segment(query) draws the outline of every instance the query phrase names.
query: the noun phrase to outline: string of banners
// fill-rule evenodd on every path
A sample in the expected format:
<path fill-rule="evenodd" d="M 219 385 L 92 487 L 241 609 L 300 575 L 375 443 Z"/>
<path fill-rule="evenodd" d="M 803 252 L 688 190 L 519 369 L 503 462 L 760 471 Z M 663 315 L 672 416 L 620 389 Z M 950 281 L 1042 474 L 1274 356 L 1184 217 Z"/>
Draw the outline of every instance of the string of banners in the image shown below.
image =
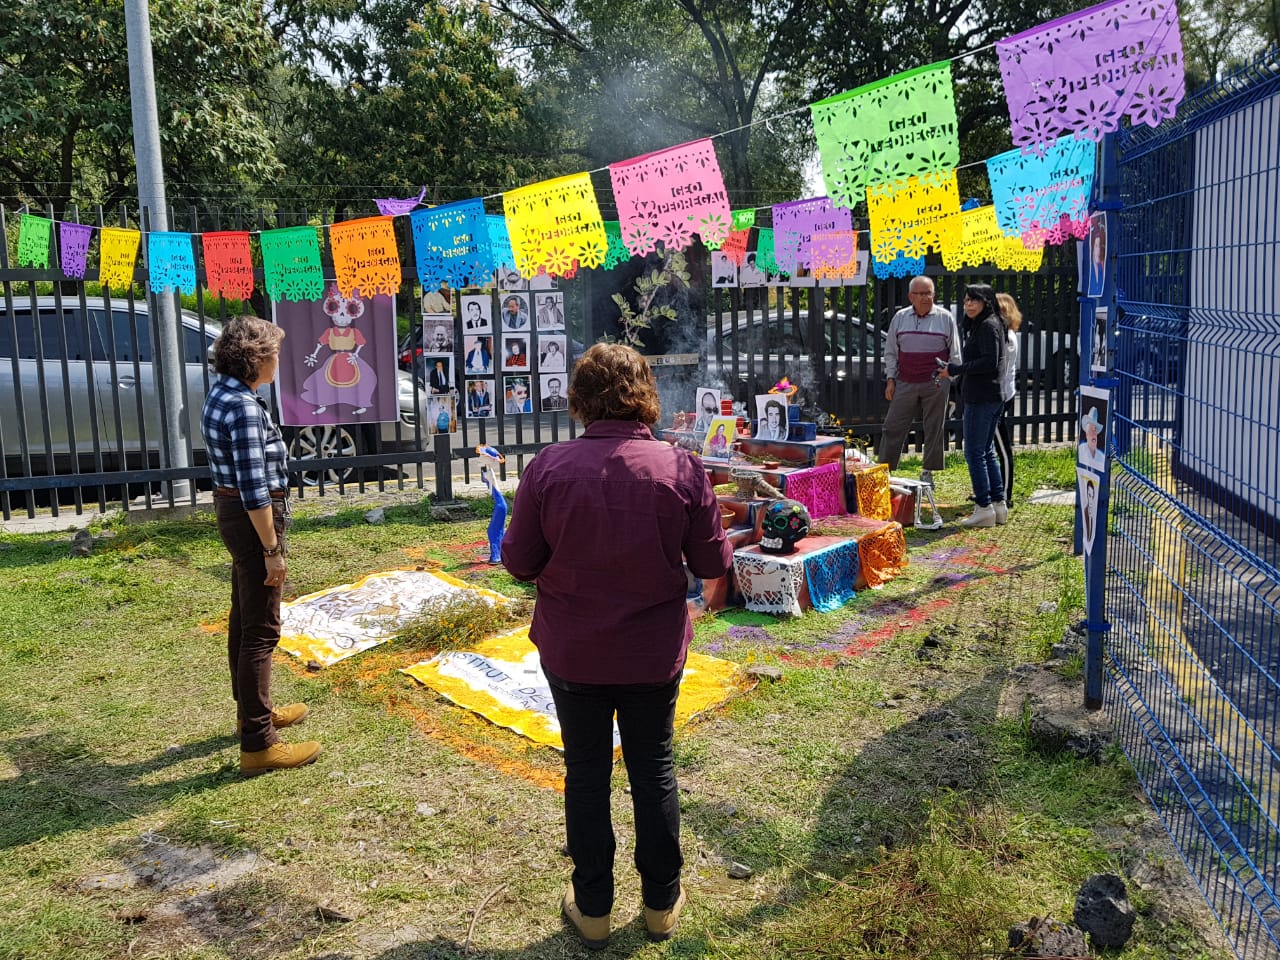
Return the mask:
<path fill-rule="evenodd" d="M 324 289 L 321 243 L 326 235 L 340 293 L 394 293 L 405 280 L 393 220 L 408 215 L 413 239 L 413 272 L 425 289 L 483 284 L 499 269 L 514 269 L 524 276 L 571 277 L 579 267 L 611 269 L 633 256 L 687 247 L 696 237 L 741 268 L 753 252 L 756 269 L 784 276 L 803 271 L 824 279 L 852 278 L 857 271 L 859 234 L 853 228 L 851 208 L 866 200 L 870 230 L 870 257 L 875 274 L 882 278 L 920 273 L 927 253 L 940 253 L 945 264 L 994 263 L 1005 269 L 1039 269 L 1044 247 L 1086 236 L 1098 142 L 1122 120 L 1154 127 L 1173 116 L 1186 93 L 1176 0 L 1111 0 L 995 43 L 1015 148 L 986 161 L 992 205 L 962 211 L 957 180 L 959 141 L 950 60 L 922 66 L 810 105 L 826 196 L 774 204 L 770 229 L 755 225 L 756 210 L 732 210 L 711 138 L 667 148 L 607 167 L 619 220 L 604 222 L 589 171 L 515 188 L 502 194 L 503 215 L 486 214 L 482 197 L 421 209 L 423 197 L 377 199 L 379 215 L 334 224 L 262 230 L 259 239 L 266 293 L 273 300 L 320 300 Z M 153 289 L 195 292 L 200 257 L 209 294 L 245 299 L 253 289 L 253 250 L 250 231 L 195 233 L 151 231 L 145 247 L 147 277 Z M 87 226 L 23 214 L 17 252 L 18 265 L 49 269 L 55 238 L 59 266 L 66 277 L 85 278 L 94 230 L 98 232 L 98 279 L 110 289 L 131 286 L 142 245 L 139 230 Z"/>

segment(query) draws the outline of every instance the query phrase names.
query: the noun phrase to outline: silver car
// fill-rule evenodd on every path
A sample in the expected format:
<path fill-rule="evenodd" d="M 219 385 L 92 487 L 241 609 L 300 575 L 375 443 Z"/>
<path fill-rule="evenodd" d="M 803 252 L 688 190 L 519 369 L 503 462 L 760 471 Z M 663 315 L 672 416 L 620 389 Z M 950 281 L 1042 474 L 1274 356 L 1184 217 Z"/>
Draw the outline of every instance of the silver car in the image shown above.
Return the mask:
<path fill-rule="evenodd" d="M 82 306 L 80 299 L 42 296 L 35 299 L 39 322 L 37 326 L 29 297 L 0 303 L 0 447 L 7 477 L 127 470 L 157 465 L 162 442 L 161 399 L 153 363 L 152 332 L 147 303 L 89 297 Z M 284 428 L 294 459 L 331 458 L 370 453 L 380 431 L 383 451 L 426 447 L 425 430 L 418 436 L 414 424 L 425 421 L 426 395 L 407 372 L 397 371 L 397 394 L 400 416 L 398 423 Z M 209 351 L 221 328 L 218 323 L 184 310 L 181 314 L 187 431 L 195 462 L 205 462 L 199 419 L 206 390 Z M 328 470 L 325 482 L 350 479 L 354 470 Z M 318 483 L 319 472 L 300 470 L 304 483 Z"/>

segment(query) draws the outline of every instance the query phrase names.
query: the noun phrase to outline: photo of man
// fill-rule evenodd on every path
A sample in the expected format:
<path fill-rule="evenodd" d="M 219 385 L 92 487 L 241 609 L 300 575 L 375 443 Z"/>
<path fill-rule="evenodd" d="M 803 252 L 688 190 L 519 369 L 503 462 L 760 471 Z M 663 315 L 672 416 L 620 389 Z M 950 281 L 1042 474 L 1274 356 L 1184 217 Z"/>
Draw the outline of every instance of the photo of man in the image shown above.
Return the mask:
<path fill-rule="evenodd" d="M 476 419 L 485 419 L 494 417 L 493 393 L 494 389 L 494 384 L 492 380 L 467 380 L 466 387 L 467 418 Z"/>
<path fill-rule="evenodd" d="M 721 414 L 720 392 L 717 388 L 697 388 L 696 395 L 695 408 L 697 415 L 694 425 L 694 432 L 704 437 L 712 420 Z"/>
<path fill-rule="evenodd" d="M 564 293 L 559 292 L 537 293 L 535 300 L 537 304 L 537 330 L 542 331 L 556 331 L 564 329 L 565 324 L 563 302 Z"/>
<path fill-rule="evenodd" d="M 462 324 L 464 333 L 488 333 L 492 331 L 491 310 L 491 298 L 486 295 L 470 295 L 462 298 Z"/>
<path fill-rule="evenodd" d="M 1078 465 L 1100 473 L 1106 470 L 1105 434 L 1109 403 L 1109 391 L 1085 387 L 1081 391 L 1080 405 L 1083 412 L 1080 418 L 1080 438 L 1078 448 Z"/>
<path fill-rule="evenodd" d="M 453 359 L 451 355 L 426 356 L 426 364 L 428 368 L 428 387 L 431 393 L 436 395 L 449 393 L 453 385 L 452 372 L 452 365 Z"/>
<path fill-rule="evenodd" d="M 526 294 L 508 294 L 503 297 L 500 314 L 503 329 L 509 331 L 527 331 L 530 326 L 529 302 Z"/>
<path fill-rule="evenodd" d="M 451 293 L 447 281 L 441 281 L 438 289 L 425 291 L 421 300 L 423 316 L 442 315 L 452 316 Z"/>
<path fill-rule="evenodd" d="M 495 270 L 495 277 L 497 288 L 501 291 L 521 291 L 529 289 L 529 284 L 514 267 L 502 264 Z"/>
<path fill-rule="evenodd" d="M 703 458 L 728 459 L 731 448 L 736 439 L 736 418 L 732 417 L 723 416 L 712 419 L 703 446 Z"/>
<path fill-rule="evenodd" d="M 730 288 L 738 285 L 738 267 L 723 250 L 716 250 L 711 252 L 712 288 Z"/>
<path fill-rule="evenodd" d="M 1100 481 L 1097 477 L 1085 470 L 1077 470 L 1081 510 L 1084 554 L 1087 558 L 1091 553 L 1095 541 L 1098 524 L 1099 486 Z"/>
<path fill-rule="evenodd" d="M 457 431 L 457 422 L 455 412 L 455 399 L 452 395 L 432 396 L 427 405 L 427 423 L 429 435 L 449 434 Z"/>
<path fill-rule="evenodd" d="M 1106 275 L 1107 247 L 1107 225 L 1105 212 L 1096 212 L 1089 216 L 1089 272 L 1086 296 L 1099 300 L 1104 294 Z"/>
<path fill-rule="evenodd" d="M 492 337 L 487 336 L 466 337 L 464 344 L 466 351 L 464 361 L 464 370 L 466 374 L 471 375 L 482 374 L 487 375 L 492 372 Z"/>
<path fill-rule="evenodd" d="M 505 412 L 509 414 L 525 414 L 533 412 L 530 394 L 530 377 L 526 376 L 508 376 L 504 378 Z"/>
<path fill-rule="evenodd" d="M 503 338 L 503 371 L 512 371 L 527 370 L 529 366 L 529 335 L 510 335 Z"/>
<path fill-rule="evenodd" d="M 1095 317 L 1092 339 L 1092 344 L 1090 366 L 1091 371 L 1105 373 L 1107 369 L 1107 319 L 1105 313 Z"/>
<path fill-rule="evenodd" d="M 755 397 L 758 423 L 756 436 L 760 439 L 769 440 L 787 440 L 788 432 L 787 398 L 779 394 L 768 394 Z"/>
<path fill-rule="evenodd" d="M 564 392 L 564 380 L 563 376 L 550 375 L 541 378 L 541 408 L 542 412 L 564 411 L 568 409 L 568 399 Z"/>
<path fill-rule="evenodd" d="M 423 336 L 424 340 L 424 353 L 452 353 L 454 347 L 452 317 L 443 319 L 435 319 L 429 318 L 424 324 Z"/>

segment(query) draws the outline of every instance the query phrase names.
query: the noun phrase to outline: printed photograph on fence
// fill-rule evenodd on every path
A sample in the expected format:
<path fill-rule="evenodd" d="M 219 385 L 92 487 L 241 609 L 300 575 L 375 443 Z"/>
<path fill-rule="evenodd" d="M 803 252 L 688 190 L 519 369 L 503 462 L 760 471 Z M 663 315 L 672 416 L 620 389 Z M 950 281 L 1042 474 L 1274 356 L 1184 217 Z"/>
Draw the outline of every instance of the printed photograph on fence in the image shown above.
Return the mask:
<path fill-rule="evenodd" d="M 554 331 L 563 330 L 565 326 L 564 305 L 564 294 L 558 291 L 537 293 L 533 296 L 537 305 L 537 315 L 536 326 L 538 331 Z"/>
<path fill-rule="evenodd" d="M 425 353 L 452 353 L 454 346 L 454 324 L 452 315 L 432 315 L 423 317 L 423 348 Z"/>
<path fill-rule="evenodd" d="M 530 388 L 530 376 L 504 376 L 504 396 L 505 404 L 504 409 L 506 414 L 525 414 L 533 412 Z"/>
<path fill-rule="evenodd" d="M 274 321 L 285 331 L 277 377 L 283 425 L 304 426 L 393 421 L 399 416 L 396 388 L 396 320 L 393 298 L 385 295 L 342 297 L 335 282 L 329 281 L 320 301 L 283 301 L 272 303 Z"/>
<path fill-rule="evenodd" d="M 541 291 L 554 290 L 558 289 L 558 283 L 557 278 L 553 277 L 546 273 L 545 269 L 541 269 L 535 276 L 528 281 L 528 289 L 531 291 Z"/>
<path fill-rule="evenodd" d="M 731 288 L 738 286 L 738 267 L 723 250 L 713 250 L 711 254 L 712 288 Z"/>
<path fill-rule="evenodd" d="M 869 268 L 870 254 L 869 250 L 858 250 L 856 254 L 856 267 L 854 275 L 836 278 L 820 278 L 817 285 L 821 288 L 834 288 L 846 286 L 865 286 L 867 282 L 867 272 Z"/>
<path fill-rule="evenodd" d="M 504 371 L 516 371 L 529 369 L 529 346 L 530 338 L 528 334 L 509 334 L 503 337 L 502 346 L 503 358 L 502 367 Z"/>
<path fill-rule="evenodd" d="M 547 375 L 540 378 L 541 412 L 548 412 L 567 411 L 568 405 L 565 377 L 561 375 Z"/>
<path fill-rule="evenodd" d="M 756 395 L 755 402 L 757 418 L 756 438 L 767 440 L 786 440 L 788 435 L 787 396 L 780 394 Z"/>
<path fill-rule="evenodd" d="M 530 316 L 528 295 L 524 293 L 510 293 L 502 296 L 500 310 L 501 326 L 504 331 L 522 332 L 530 330 Z"/>
<path fill-rule="evenodd" d="M 529 289 L 529 283 L 514 267 L 500 265 L 495 272 L 495 280 L 498 291 L 523 291 Z"/>
<path fill-rule="evenodd" d="M 466 400 L 466 417 L 473 419 L 485 419 L 495 417 L 495 412 L 493 399 L 495 388 L 494 380 L 467 380 L 465 392 Z"/>
<path fill-rule="evenodd" d="M 464 372 L 469 375 L 490 375 L 493 370 L 493 349 L 491 336 L 466 336 L 464 340 Z"/>
<path fill-rule="evenodd" d="M 755 251 L 750 251 L 746 255 L 738 277 L 738 285 L 743 288 L 756 288 L 763 287 L 769 284 L 772 278 L 768 272 L 760 269 L 757 265 Z"/>
<path fill-rule="evenodd" d="M 1097 531 L 1100 484 L 1099 478 L 1086 470 L 1077 469 L 1081 510 L 1084 554 L 1087 558 L 1091 553 Z"/>
<path fill-rule="evenodd" d="M 1089 272 L 1086 296 L 1099 300 L 1104 294 L 1106 275 L 1107 249 L 1108 240 L 1107 233 L 1106 212 L 1100 211 L 1090 215 L 1088 240 L 1089 248 Z"/>
<path fill-rule="evenodd" d="M 428 370 L 427 381 L 428 390 L 432 394 L 444 394 L 450 392 L 454 387 L 453 366 L 453 355 L 427 355 L 424 359 L 424 368 Z"/>
<path fill-rule="evenodd" d="M 437 289 L 424 291 L 421 300 L 423 317 L 447 314 L 452 318 L 452 294 L 447 281 L 441 281 Z"/>
<path fill-rule="evenodd" d="M 448 434 L 454 433 L 458 430 L 455 406 L 455 397 L 451 395 L 431 396 L 427 403 L 428 431 L 429 435 Z"/>
<path fill-rule="evenodd" d="M 461 304 L 462 328 L 464 334 L 492 333 L 493 328 L 492 319 L 492 298 L 488 295 L 467 295 L 462 297 Z"/>
<path fill-rule="evenodd" d="M 1099 312 L 1095 317 L 1092 333 L 1092 344 L 1090 366 L 1090 371 L 1105 373 L 1109 367 L 1109 360 L 1107 346 L 1107 316 L 1105 312 Z"/>
<path fill-rule="evenodd" d="M 729 416 L 719 416 L 712 419 L 708 427 L 703 444 L 703 457 L 708 458 L 727 459 L 736 439 L 736 418 Z"/>
<path fill-rule="evenodd" d="M 705 437 L 712 420 L 721 414 L 720 392 L 718 388 L 699 387 L 696 391 L 694 408 L 696 412 L 696 417 L 693 428 L 696 433 Z"/>
<path fill-rule="evenodd" d="M 566 338 L 562 336 L 553 336 L 549 337 L 539 337 L 538 341 L 539 357 L 539 370 L 544 373 L 563 373 L 566 369 Z"/>
<path fill-rule="evenodd" d="M 1106 432 L 1108 424 L 1109 398 L 1109 391 L 1090 387 L 1082 387 L 1080 401 L 1081 414 L 1079 423 L 1080 431 L 1078 450 L 1078 462 L 1080 466 L 1101 473 L 1106 470 Z"/>

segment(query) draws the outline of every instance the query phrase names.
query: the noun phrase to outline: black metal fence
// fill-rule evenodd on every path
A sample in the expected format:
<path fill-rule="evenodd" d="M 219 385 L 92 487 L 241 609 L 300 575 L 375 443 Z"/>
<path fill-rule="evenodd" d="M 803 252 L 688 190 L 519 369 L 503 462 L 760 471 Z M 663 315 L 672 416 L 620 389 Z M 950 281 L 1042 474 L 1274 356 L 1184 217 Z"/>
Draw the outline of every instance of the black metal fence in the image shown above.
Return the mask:
<path fill-rule="evenodd" d="M 203 284 L 191 298 L 151 291 L 142 262 L 128 291 L 102 291 L 92 248 L 85 280 L 68 279 L 54 256 L 48 269 L 16 265 L 16 211 L 0 210 L 0 514 L 122 505 L 178 502 L 182 482 L 209 483 L 198 427 L 199 408 L 209 384 L 208 349 L 225 318 L 246 309 L 270 317 L 270 305 L 261 301 L 261 274 L 250 305 L 205 296 Z M 701 288 L 679 319 L 678 353 L 656 358 L 667 412 L 693 403 L 693 385 L 718 386 L 742 402 L 785 375 L 803 385 L 801 400 L 827 431 L 875 442 L 885 410 L 881 338 L 894 311 L 906 302 L 906 279 L 833 289 L 776 286 L 751 290 L 707 288 L 706 252 L 696 248 Z M 288 429 L 293 483 L 301 496 L 368 487 L 427 488 L 449 498 L 454 475 L 469 481 L 476 444 L 500 446 L 517 474 L 527 457 L 546 445 L 575 435 L 575 425 L 565 412 L 510 413 L 498 393 L 492 418 L 468 419 L 461 377 L 455 381 L 459 430 L 450 436 L 435 436 L 425 421 L 430 396 L 420 377 L 411 375 L 422 338 L 421 290 L 408 280 L 395 300 L 402 330 L 398 420 L 380 424 L 342 424 Z M 1073 418 L 1077 331 L 1075 250 L 1050 250 L 1037 274 L 927 271 L 937 279 L 939 303 L 957 310 L 966 282 L 988 281 L 1019 299 L 1025 318 L 1015 438 L 1025 444 L 1067 439 Z M 616 332 L 616 312 L 608 296 L 627 282 L 621 273 L 585 270 L 559 285 L 564 294 L 569 360 L 600 335 Z M 259 229 L 334 220 L 331 214 L 200 211 L 169 211 L 174 230 Z M 158 361 L 162 296 L 175 306 L 183 375 L 169 384 Z M 129 211 L 95 209 L 85 218 L 74 208 L 60 217 L 96 225 L 139 226 Z M 179 450 L 169 450 L 165 400 L 176 391 L 180 398 Z M 401 262 L 413 263 L 411 235 L 401 229 Z M 463 337 L 455 337 L 454 371 L 463 370 Z M 532 385 L 539 375 L 537 350 L 528 358 Z M 325 248 L 325 275 L 334 275 Z"/>

